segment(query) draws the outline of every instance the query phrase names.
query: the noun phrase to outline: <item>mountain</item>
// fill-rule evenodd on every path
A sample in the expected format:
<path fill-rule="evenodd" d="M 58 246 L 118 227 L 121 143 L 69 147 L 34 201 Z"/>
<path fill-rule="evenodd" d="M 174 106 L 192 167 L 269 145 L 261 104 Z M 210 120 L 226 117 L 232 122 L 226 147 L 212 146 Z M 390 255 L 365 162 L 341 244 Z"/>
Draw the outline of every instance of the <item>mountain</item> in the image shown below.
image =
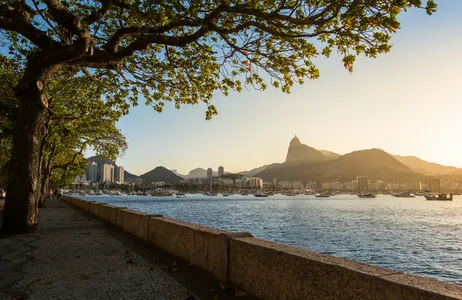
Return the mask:
<path fill-rule="evenodd" d="M 161 166 L 159 166 L 148 172 L 139 176 L 143 179 L 143 183 L 148 185 L 154 182 L 162 181 L 167 182 L 178 182 L 184 180 L 182 177 L 176 175 L 176 174 L 169 170 Z"/>
<path fill-rule="evenodd" d="M 446 166 L 435 163 L 428 162 L 414 156 L 405 156 L 393 155 L 393 157 L 416 172 L 421 173 L 428 176 L 437 175 L 447 175 L 455 172 L 460 169 L 452 166 Z"/>
<path fill-rule="evenodd" d="M 174 173 L 176 175 L 183 178 L 184 179 L 185 179 L 185 175 L 183 175 L 177 172 L 177 169 L 171 169 L 170 171 Z"/>
<path fill-rule="evenodd" d="M 202 168 L 198 168 L 191 170 L 185 177 L 188 179 L 202 178 L 206 178 L 207 176 L 207 170 Z M 214 176 L 216 176 L 215 173 Z"/>
<path fill-rule="evenodd" d="M 246 177 L 252 177 L 259 173 L 260 172 L 264 170 L 269 166 L 267 165 L 265 165 L 260 167 L 252 169 L 248 171 L 239 172 L 239 174 L 240 174 Z"/>
<path fill-rule="evenodd" d="M 291 141 L 289 147 L 286 159 L 285 164 L 299 164 L 317 162 L 324 161 L 328 159 L 319 151 L 307 145 L 301 143 L 297 137 L 294 137 Z"/>
<path fill-rule="evenodd" d="M 462 174 L 462 169 L 458 169 L 456 170 L 449 175 L 452 175 L 461 176 Z"/>
<path fill-rule="evenodd" d="M 304 181 L 339 181 L 343 182 L 353 180 L 362 175 L 367 175 L 371 181 L 380 180 L 392 182 L 412 182 L 418 180 L 424 181 L 424 175 L 415 172 L 384 151 L 376 149 L 356 151 L 342 156 L 334 160 L 330 160 L 311 163 L 299 164 L 283 164 L 272 168 L 268 168 L 256 175 L 266 180 L 271 180 L 276 177 L 280 181 L 288 180 L 291 181 L 299 180 Z"/>
<path fill-rule="evenodd" d="M 329 151 L 325 150 L 317 150 L 320 152 L 328 159 L 336 159 L 342 155 Z"/>
<path fill-rule="evenodd" d="M 138 175 L 135 175 L 125 170 L 124 171 L 124 180 L 132 180 L 136 178 L 140 178 L 139 177 Z"/>

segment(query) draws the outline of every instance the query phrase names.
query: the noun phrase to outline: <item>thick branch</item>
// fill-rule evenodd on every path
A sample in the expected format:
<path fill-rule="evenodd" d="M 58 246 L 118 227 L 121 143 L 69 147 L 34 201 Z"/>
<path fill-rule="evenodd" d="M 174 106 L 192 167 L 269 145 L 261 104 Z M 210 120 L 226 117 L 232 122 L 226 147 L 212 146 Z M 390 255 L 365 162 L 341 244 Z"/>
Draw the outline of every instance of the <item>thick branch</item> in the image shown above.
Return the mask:
<path fill-rule="evenodd" d="M 48 8 L 49 12 L 56 22 L 74 34 L 80 37 L 89 37 L 89 32 L 85 28 L 81 21 L 70 12 L 68 10 L 60 1 L 56 0 L 46 0 L 45 2 Z"/>
<path fill-rule="evenodd" d="M 19 2 L 12 5 L 0 4 L 0 28 L 5 30 L 17 32 L 25 37 L 35 45 L 42 49 L 46 49 L 52 47 L 58 47 L 59 44 L 51 38 L 44 32 L 40 30 L 33 26 L 30 22 L 32 10 L 28 5 L 22 2 Z"/>

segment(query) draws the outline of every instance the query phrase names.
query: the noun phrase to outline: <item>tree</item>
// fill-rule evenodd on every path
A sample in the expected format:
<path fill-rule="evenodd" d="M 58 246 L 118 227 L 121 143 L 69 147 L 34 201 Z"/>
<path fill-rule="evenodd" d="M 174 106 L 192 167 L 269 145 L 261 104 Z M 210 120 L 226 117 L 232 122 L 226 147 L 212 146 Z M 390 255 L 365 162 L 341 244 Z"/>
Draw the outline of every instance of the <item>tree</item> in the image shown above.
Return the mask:
<path fill-rule="evenodd" d="M 420 0 L 241 0 L 182 0 L 160 1 L 109 0 L 87 1 L 31 0 L 2 0 L 0 4 L 0 28 L 5 36 L 10 56 L 22 64 L 24 71 L 17 87 L 17 95 L 22 100 L 14 130 L 13 150 L 9 170 L 7 196 L 4 214 L 15 216 L 4 219 L 3 230 L 9 232 L 27 232 L 36 226 L 36 213 L 33 205 L 38 194 L 37 181 L 40 159 L 40 144 L 46 134 L 45 117 L 49 102 L 46 92 L 54 75 L 63 70 L 79 74 L 84 73 L 107 89 L 105 97 L 110 102 L 136 105 L 141 94 L 157 111 L 161 111 L 165 101 L 173 101 L 178 108 L 183 104 L 195 104 L 202 100 L 209 106 L 205 117 L 209 119 L 218 112 L 210 102 L 216 90 L 228 94 L 229 90 L 240 91 L 244 84 L 265 90 L 266 84 L 260 74 L 265 71 L 275 87 L 287 93 L 295 82 L 302 83 L 307 78 L 316 78 L 320 75 L 312 60 L 319 52 L 328 57 L 334 48 L 342 55 L 345 68 L 351 72 L 356 55 L 363 54 L 370 57 L 390 51 L 390 34 L 399 28 L 398 13 L 412 6 L 425 9 L 429 15 L 437 8 L 433 0 L 427 0 L 425 8 Z M 310 40 L 319 40 L 322 49 L 318 49 Z"/>
<path fill-rule="evenodd" d="M 90 82 L 85 85 L 86 77 L 68 78 L 65 73 L 54 77 L 47 94 L 50 102 L 45 119 L 46 129 L 46 135 L 41 144 L 38 202 L 35 202 L 36 207 L 48 194 L 49 189 L 70 185 L 75 177 L 82 174 L 88 166 L 88 162 L 83 156 L 83 151 L 89 147 L 96 150 L 97 154 L 114 159 L 118 156 L 119 152 L 125 150 L 126 146 L 125 138 L 115 126 L 122 113 L 121 108 L 102 100 L 100 96 L 102 91 Z M 20 102 L 13 92 L 14 83 L 20 78 L 20 73 L 11 60 L 0 55 L 1 64 L 0 71 L 0 84 L 5 94 L 0 100 L 1 121 L 0 126 L 1 133 L 0 138 L 1 147 L 0 160 L 0 169 L 4 170 L 8 164 L 11 154 L 12 131 Z"/>

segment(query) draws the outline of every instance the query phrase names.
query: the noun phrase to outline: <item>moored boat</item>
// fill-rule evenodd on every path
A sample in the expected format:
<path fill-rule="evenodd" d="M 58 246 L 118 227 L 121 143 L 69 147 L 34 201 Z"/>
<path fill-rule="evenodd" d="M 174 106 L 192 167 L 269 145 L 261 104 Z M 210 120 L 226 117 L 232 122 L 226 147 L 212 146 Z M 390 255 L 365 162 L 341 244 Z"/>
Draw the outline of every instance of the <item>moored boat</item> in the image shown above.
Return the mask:
<path fill-rule="evenodd" d="M 437 194 L 425 195 L 426 200 L 431 201 L 452 201 L 453 199 L 453 195 L 451 194 L 446 194 L 441 193 Z"/>
<path fill-rule="evenodd" d="M 361 193 L 357 194 L 359 198 L 376 198 L 376 195 L 371 193 Z"/>
<path fill-rule="evenodd" d="M 416 196 L 412 194 L 411 194 L 408 192 L 404 192 L 400 193 L 396 193 L 392 195 L 395 197 L 402 198 L 413 198 Z"/>
<path fill-rule="evenodd" d="M 331 194 L 329 193 L 319 193 L 321 194 L 316 194 L 315 197 L 322 198 L 327 198 L 331 196 Z"/>
<path fill-rule="evenodd" d="M 259 192 L 253 195 L 256 197 L 268 197 L 268 194 L 267 193 Z"/>

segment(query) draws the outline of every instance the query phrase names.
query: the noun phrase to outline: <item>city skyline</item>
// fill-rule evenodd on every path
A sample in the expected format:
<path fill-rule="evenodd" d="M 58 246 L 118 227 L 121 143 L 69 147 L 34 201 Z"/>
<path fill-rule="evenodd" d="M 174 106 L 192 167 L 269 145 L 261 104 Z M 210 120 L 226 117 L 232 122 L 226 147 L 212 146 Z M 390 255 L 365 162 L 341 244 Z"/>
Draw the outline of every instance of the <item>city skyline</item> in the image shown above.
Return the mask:
<path fill-rule="evenodd" d="M 224 166 L 227 171 L 244 171 L 267 164 L 283 161 L 287 143 L 295 133 L 310 146 L 343 154 L 362 149 L 381 148 L 390 153 L 400 155 L 412 155 L 431 162 L 462 167 L 462 143 L 457 138 L 457 129 L 461 126 L 458 117 L 462 111 L 460 82 L 462 77 L 462 33 L 458 30 L 462 25 L 457 12 L 462 11 L 462 2 L 438 1 L 438 12 L 429 17 L 416 10 L 411 10 L 401 16 L 402 27 L 391 40 L 394 45 L 390 53 L 380 56 L 376 60 L 359 58 L 351 75 L 344 69 L 339 57 L 335 55 L 329 59 L 319 58 L 315 60 L 322 74 L 318 80 L 309 80 L 302 86 L 294 86 L 292 93 L 288 95 L 270 88 L 266 92 L 244 91 L 240 94 L 234 93 L 227 97 L 217 94 L 213 101 L 220 113 L 211 121 L 204 121 L 205 106 L 199 105 L 174 109 L 173 105 L 166 105 L 163 113 L 159 114 L 144 106 L 132 108 L 131 113 L 120 121 L 118 126 L 126 136 L 129 146 L 124 156 L 117 161 L 133 174 L 142 174 L 157 166 L 164 166 L 184 174 L 197 167 Z"/>

